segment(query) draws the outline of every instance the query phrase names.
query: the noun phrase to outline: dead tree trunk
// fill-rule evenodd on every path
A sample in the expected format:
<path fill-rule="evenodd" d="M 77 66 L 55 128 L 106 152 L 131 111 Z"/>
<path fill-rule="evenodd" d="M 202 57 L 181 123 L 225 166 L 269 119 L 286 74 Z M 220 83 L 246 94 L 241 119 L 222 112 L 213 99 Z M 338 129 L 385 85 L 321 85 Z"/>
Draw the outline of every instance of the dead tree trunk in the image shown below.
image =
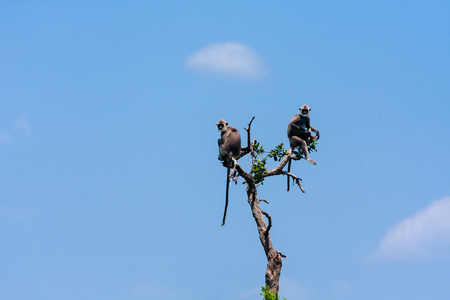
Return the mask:
<path fill-rule="evenodd" d="M 272 220 L 269 214 L 261 210 L 260 201 L 267 201 L 257 198 L 257 184 L 251 173 L 246 172 L 237 162 L 236 164 L 236 172 L 246 181 L 248 202 L 251 208 L 252 214 L 255 220 L 259 234 L 259 238 L 264 250 L 267 260 L 267 267 L 265 275 L 265 282 L 270 291 L 277 292 L 279 291 L 279 282 L 282 265 L 282 258 L 287 256 L 274 249 L 270 235 L 270 230 L 272 226 Z M 300 183 L 301 179 L 290 173 L 283 171 L 283 169 L 287 164 L 290 159 L 298 160 L 299 158 L 291 155 L 290 150 L 287 155 L 282 159 L 279 165 L 275 168 L 266 172 L 262 176 L 263 178 L 278 175 L 285 175 L 292 178 L 297 184 L 303 193 L 305 192 Z M 248 125 L 247 134 L 248 147 L 242 149 L 240 157 L 241 157 L 253 151 L 252 145 L 257 144 L 255 140 L 250 144 L 250 129 L 253 118 Z M 268 224 L 267 226 L 264 216 L 267 218 Z"/>
<path fill-rule="evenodd" d="M 282 265 L 282 257 L 286 257 L 278 251 L 274 249 L 269 232 L 271 228 L 272 224 L 271 218 L 269 214 L 261 210 L 260 205 L 260 199 L 257 198 L 257 188 L 254 180 L 250 173 L 245 172 L 239 164 L 237 164 L 237 170 L 240 176 L 246 180 L 247 186 L 247 190 L 248 202 L 251 208 L 252 214 L 255 220 L 259 234 L 259 238 L 265 252 L 268 263 L 265 276 L 265 282 L 271 291 L 279 292 L 279 281 Z M 265 221 L 264 216 L 266 216 L 268 220 L 268 226 Z"/>
<path fill-rule="evenodd" d="M 257 225 L 260 241 L 264 249 L 266 255 L 267 261 L 267 267 L 265 275 L 265 282 L 268 286 L 269 290 L 279 292 L 279 280 L 281 272 L 282 264 L 282 257 L 286 257 L 284 255 L 274 249 L 271 239 L 269 231 L 272 225 L 270 215 L 260 209 L 260 201 L 257 197 L 257 192 L 256 188 L 248 186 L 247 188 L 248 202 L 251 208 L 253 216 Z M 268 223 L 267 227 L 264 218 L 264 214 L 268 219 Z"/>

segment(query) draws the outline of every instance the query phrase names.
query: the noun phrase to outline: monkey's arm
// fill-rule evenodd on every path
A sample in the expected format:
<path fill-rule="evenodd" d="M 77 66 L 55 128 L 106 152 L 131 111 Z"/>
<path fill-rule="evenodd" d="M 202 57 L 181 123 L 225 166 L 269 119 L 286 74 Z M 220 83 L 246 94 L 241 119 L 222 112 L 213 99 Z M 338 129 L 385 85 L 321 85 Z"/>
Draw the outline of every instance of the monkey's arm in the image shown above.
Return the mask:
<path fill-rule="evenodd" d="M 319 131 L 312 126 L 310 126 L 311 131 L 315 132 L 316 136 L 314 137 L 317 141 L 320 137 Z"/>
<path fill-rule="evenodd" d="M 302 130 L 297 124 L 293 123 L 292 122 L 291 126 L 299 130 Z"/>

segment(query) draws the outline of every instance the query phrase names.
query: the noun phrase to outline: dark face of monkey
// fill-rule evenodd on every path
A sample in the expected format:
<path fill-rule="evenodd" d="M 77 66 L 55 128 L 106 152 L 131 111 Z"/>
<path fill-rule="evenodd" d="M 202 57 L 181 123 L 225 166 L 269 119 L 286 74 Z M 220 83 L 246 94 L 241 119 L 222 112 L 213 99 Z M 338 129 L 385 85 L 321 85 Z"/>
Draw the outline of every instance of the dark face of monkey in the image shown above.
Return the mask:
<path fill-rule="evenodd" d="M 306 116 L 308 116 L 311 109 L 307 106 L 309 105 L 304 104 L 306 105 L 303 105 L 300 109 L 300 111 L 301 115 Z"/>
<path fill-rule="evenodd" d="M 226 130 L 226 129 L 228 125 L 229 124 L 221 119 L 216 125 L 217 126 L 217 130 L 221 132 L 225 130 Z"/>

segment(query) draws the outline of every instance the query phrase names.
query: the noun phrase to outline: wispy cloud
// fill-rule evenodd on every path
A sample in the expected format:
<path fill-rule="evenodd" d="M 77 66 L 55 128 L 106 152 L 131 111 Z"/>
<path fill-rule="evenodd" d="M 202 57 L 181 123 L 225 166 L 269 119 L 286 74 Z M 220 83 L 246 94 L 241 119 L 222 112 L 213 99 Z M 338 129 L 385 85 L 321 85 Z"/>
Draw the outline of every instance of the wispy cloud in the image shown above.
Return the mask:
<path fill-rule="evenodd" d="M 2 145 L 7 144 L 10 140 L 10 133 L 1 129 L 0 130 L 0 145 Z"/>
<path fill-rule="evenodd" d="M 14 125 L 11 129 L 4 130 L 0 128 L 0 145 L 8 145 L 12 143 L 15 139 L 21 135 L 25 134 L 26 135 L 30 134 L 30 130 L 31 128 L 29 124 L 26 116 L 20 116 L 14 121 Z"/>
<path fill-rule="evenodd" d="M 380 257 L 390 259 L 401 259 L 425 257 L 439 253 L 441 250 L 450 248 L 450 197 L 443 197 L 445 198 L 433 202 L 427 207 L 419 211 L 414 215 L 402 221 L 390 229 L 388 231 L 382 239 L 376 253 Z"/>
<path fill-rule="evenodd" d="M 20 116 L 15 122 L 15 129 L 21 130 L 22 131 L 26 133 L 29 133 L 30 131 L 30 126 L 29 124 L 26 116 Z"/>
<path fill-rule="evenodd" d="M 265 69 L 262 60 L 256 52 L 247 46 L 234 42 L 225 42 L 220 44 L 213 44 L 199 50 L 187 58 L 186 63 L 187 68 L 193 69 L 210 73 L 214 73 L 223 74 L 245 78 L 257 78 L 263 76 L 265 73 Z"/>

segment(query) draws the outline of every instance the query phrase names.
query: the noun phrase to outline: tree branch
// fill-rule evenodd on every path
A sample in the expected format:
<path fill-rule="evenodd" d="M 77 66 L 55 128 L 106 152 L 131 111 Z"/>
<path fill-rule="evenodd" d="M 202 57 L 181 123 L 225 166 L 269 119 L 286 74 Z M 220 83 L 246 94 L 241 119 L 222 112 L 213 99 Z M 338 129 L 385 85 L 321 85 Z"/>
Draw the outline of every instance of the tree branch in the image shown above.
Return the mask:
<path fill-rule="evenodd" d="M 272 226 L 272 221 L 271 216 L 267 213 L 261 210 L 261 213 L 265 216 L 267 217 L 269 225 L 267 227 L 264 233 L 267 236 Z"/>
<path fill-rule="evenodd" d="M 263 179 L 264 178 L 272 176 L 285 174 L 283 170 L 285 166 L 286 166 L 290 159 L 293 160 L 300 160 L 301 158 L 292 154 L 292 148 L 290 148 L 287 155 L 285 155 L 276 168 L 269 170 L 262 175 Z"/>
<path fill-rule="evenodd" d="M 302 192 L 305 193 L 306 193 L 301 184 L 301 183 L 299 182 L 303 180 L 299 178 L 291 173 L 285 172 L 284 171 L 284 175 L 285 175 L 292 178 L 299 187 Z"/>
<path fill-rule="evenodd" d="M 248 128 L 245 128 L 243 129 L 247 131 L 247 147 L 241 149 L 241 154 L 240 152 L 239 158 L 246 155 L 246 154 L 250 153 L 252 149 L 250 140 L 251 140 L 250 136 L 250 132 L 251 126 L 252 123 L 255 118 L 255 116 L 253 116 L 253 117 L 249 123 L 248 124 Z"/>
<path fill-rule="evenodd" d="M 236 163 L 236 170 L 241 177 L 244 178 L 244 179 L 248 185 L 256 186 L 255 185 L 253 178 L 250 173 L 248 173 L 245 171 L 244 170 L 239 163 Z"/>

